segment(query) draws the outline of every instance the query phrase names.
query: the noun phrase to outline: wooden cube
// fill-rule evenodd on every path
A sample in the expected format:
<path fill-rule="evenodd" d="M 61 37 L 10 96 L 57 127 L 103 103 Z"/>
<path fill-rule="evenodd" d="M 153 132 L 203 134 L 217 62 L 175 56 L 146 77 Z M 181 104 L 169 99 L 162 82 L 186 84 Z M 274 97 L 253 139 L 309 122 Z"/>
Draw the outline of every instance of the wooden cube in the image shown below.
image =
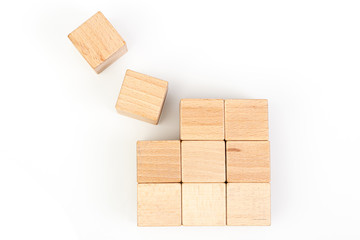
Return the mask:
<path fill-rule="evenodd" d="M 182 99 L 180 103 L 180 136 L 181 140 L 224 140 L 224 101 L 220 99 Z"/>
<path fill-rule="evenodd" d="M 137 191 L 138 191 L 137 198 L 137 222 L 138 226 L 181 226 L 181 183 L 169 183 L 167 184 L 138 184 Z"/>
<path fill-rule="evenodd" d="M 247 99 L 234 99 L 230 100 L 225 100 L 225 140 L 268 140 L 268 104 L 267 100 L 259 99 L 261 100 Z"/>
<path fill-rule="evenodd" d="M 225 182 L 225 141 L 182 141 L 181 145 L 182 167 L 182 182 Z"/>
<path fill-rule="evenodd" d="M 148 122 L 157 125 L 161 114 L 161 113 L 166 96 L 168 87 L 168 82 L 149 76 L 129 70 L 127 70 L 125 76 L 120 92 L 116 105 L 116 108 L 119 113 L 133 118 Z"/>
<path fill-rule="evenodd" d="M 181 176 L 180 153 L 180 143 L 179 139 L 174 141 L 137 141 L 137 180 L 139 183 L 154 182 L 152 183 L 171 182 L 181 182 Z"/>
<path fill-rule="evenodd" d="M 182 183 L 182 207 L 183 205 L 182 214 L 182 221 L 184 226 L 222 226 L 226 224 L 226 204 L 225 183 Z"/>
<path fill-rule="evenodd" d="M 247 226 L 254 226 L 252 225 L 262 226 L 271 225 L 271 206 L 270 183 L 227 183 L 227 225 L 238 226 L 242 225 Z"/>
<path fill-rule="evenodd" d="M 97 74 L 101 72 L 119 58 L 127 52 L 127 47 L 125 42 L 119 34 L 111 24 L 105 17 L 101 12 L 98 12 L 67 36 L 70 37 L 69 38 L 81 54 L 90 65 L 94 69 Z"/>
<path fill-rule="evenodd" d="M 226 141 L 227 171 L 227 182 L 270 182 L 270 145 L 269 141 Z"/>

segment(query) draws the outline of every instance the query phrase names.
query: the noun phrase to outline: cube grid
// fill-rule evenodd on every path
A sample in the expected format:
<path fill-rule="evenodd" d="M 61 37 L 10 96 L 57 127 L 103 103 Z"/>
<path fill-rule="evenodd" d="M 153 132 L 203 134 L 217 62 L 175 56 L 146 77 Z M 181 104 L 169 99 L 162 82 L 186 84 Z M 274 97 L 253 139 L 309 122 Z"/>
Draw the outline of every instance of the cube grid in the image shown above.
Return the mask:
<path fill-rule="evenodd" d="M 220 99 L 181 99 L 180 104 L 180 141 L 138 141 L 137 148 L 138 170 L 138 190 L 138 226 L 145 226 L 248 226 L 267 226 L 271 224 L 270 185 L 270 143 L 268 139 L 268 105 L 267 100 L 239 99 L 224 100 Z M 179 200 L 180 202 L 180 225 L 179 221 Z M 153 191 L 162 191 L 162 193 L 150 193 Z M 175 187 L 163 187 L 168 184 Z M 179 186 L 181 190 L 179 195 Z"/>

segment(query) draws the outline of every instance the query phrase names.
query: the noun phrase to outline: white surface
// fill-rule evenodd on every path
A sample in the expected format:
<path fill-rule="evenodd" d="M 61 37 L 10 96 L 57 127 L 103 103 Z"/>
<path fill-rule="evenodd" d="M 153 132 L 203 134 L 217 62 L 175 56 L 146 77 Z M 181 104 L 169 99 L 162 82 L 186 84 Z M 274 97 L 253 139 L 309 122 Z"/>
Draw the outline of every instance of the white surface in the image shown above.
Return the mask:
<path fill-rule="evenodd" d="M 359 239 L 360 193 L 359 115 L 360 41 L 360 6 L 358 1 L 251 1 L 211 3 L 207 1 L 181 1 L 176 4 L 165 1 L 88 1 L 26 1 L 2 3 L 0 48 L 1 52 L 0 121 L 0 239 L 185 239 L 206 237 L 210 239 Z M 135 142 L 140 139 L 178 139 L 178 105 L 180 98 L 268 98 L 270 106 L 270 127 L 272 170 L 272 227 L 212 227 L 136 228 L 136 161 Z M 68 34 L 99 9 L 104 13 L 128 43 L 129 52 L 101 74 L 97 76 L 67 38 Z M 155 126 L 118 115 L 114 107 L 126 68 L 128 68 L 169 81 L 168 96 L 159 125 Z"/>

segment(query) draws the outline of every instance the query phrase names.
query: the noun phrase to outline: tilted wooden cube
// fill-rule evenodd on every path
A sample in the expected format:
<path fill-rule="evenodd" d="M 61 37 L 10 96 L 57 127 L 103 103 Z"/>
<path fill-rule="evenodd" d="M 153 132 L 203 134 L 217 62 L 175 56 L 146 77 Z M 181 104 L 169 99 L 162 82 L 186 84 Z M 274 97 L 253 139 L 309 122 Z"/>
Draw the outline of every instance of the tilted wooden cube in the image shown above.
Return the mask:
<path fill-rule="evenodd" d="M 227 183 L 227 225 L 236 226 L 244 225 L 245 226 L 266 226 L 271 224 L 271 202 L 270 183 Z"/>
<path fill-rule="evenodd" d="M 225 182 L 225 141 L 181 141 L 182 173 L 182 182 Z"/>
<path fill-rule="evenodd" d="M 182 222 L 184 226 L 221 226 L 226 225 L 226 189 L 225 191 L 226 183 L 182 183 Z"/>
<path fill-rule="evenodd" d="M 180 145 L 180 140 L 175 140 L 173 141 L 137 141 L 137 179 L 138 183 L 146 183 L 177 182 L 181 182 Z"/>
<path fill-rule="evenodd" d="M 232 99 L 228 100 L 225 100 L 225 140 L 268 140 L 269 131 L 268 128 L 268 101 L 264 99 Z"/>
<path fill-rule="evenodd" d="M 118 99 L 116 104 L 116 108 L 119 113 L 136 119 L 148 122 L 152 124 L 158 124 L 161 113 L 166 96 L 168 87 L 168 82 L 163 80 L 158 79 L 153 77 L 130 70 L 127 70 L 122 85 Z"/>
<path fill-rule="evenodd" d="M 105 17 L 101 12 L 98 12 L 67 36 L 70 37 L 69 38 L 81 54 L 90 65 L 94 69 L 97 74 L 101 72 L 119 58 L 127 52 L 127 47 L 125 42 L 123 39 L 111 24 Z"/>
<path fill-rule="evenodd" d="M 162 184 L 138 184 L 137 189 L 137 222 L 138 226 L 181 226 L 181 183 L 164 183 Z"/>
<path fill-rule="evenodd" d="M 220 99 L 182 99 L 180 102 L 180 140 L 224 140 L 224 100 Z"/>
<path fill-rule="evenodd" d="M 227 182 L 250 182 L 248 183 L 257 182 L 270 182 L 270 145 L 269 141 L 227 141 L 226 143 L 227 169 Z"/>

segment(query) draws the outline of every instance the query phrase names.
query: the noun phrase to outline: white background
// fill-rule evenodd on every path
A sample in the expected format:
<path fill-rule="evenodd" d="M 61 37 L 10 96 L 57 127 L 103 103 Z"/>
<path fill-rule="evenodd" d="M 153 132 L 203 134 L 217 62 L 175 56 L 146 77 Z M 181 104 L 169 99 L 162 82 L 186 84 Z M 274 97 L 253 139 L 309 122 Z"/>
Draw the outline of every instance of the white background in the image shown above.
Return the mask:
<path fill-rule="evenodd" d="M 360 156 L 359 152 L 360 120 L 359 96 L 360 64 L 360 6 L 358 1 L 192 1 L 88 1 L 62 1 L 57 2 L 43 1 L 8 1 L 2 3 L 0 19 L 1 26 L 0 147 L 0 239 L 189 239 L 193 238 L 222 239 L 359 239 L 360 193 Z M 269 108 L 272 169 L 272 227 L 202 227 L 136 228 L 136 140 L 178 139 L 178 106 L 180 98 L 269 98 Z M 129 52 L 98 76 L 94 72 L 67 38 L 68 34 L 98 10 L 102 11 L 127 42 Z M 126 68 L 169 81 L 169 90 L 159 125 L 155 126 L 117 114 L 114 107 Z"/>

